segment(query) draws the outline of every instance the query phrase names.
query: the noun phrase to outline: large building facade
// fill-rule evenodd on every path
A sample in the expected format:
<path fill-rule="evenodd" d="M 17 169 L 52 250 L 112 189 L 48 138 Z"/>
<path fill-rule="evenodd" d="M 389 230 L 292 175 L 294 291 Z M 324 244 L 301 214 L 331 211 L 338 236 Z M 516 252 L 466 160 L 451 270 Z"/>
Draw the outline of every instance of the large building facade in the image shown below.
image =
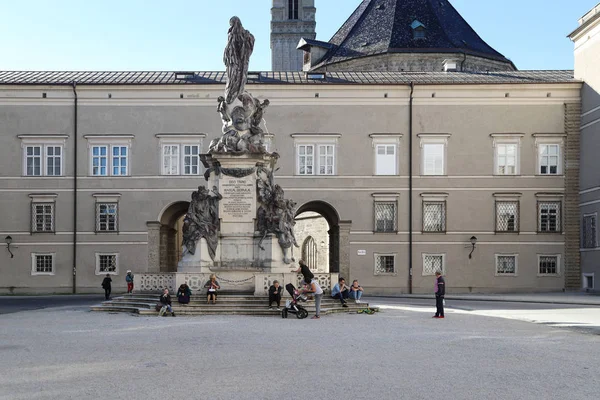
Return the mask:
<path fill-rule="evenodd" d="M 600 165 L 597 158 L 600 153 L 600 10 L 600 4 L 579 19 L 579 27 L 569 36 L 575 42 L 575 77 L 583 81 L 582 98 L 581 155 L 581 201 L 582 235 L 581 240 L 582 274 L 582 287 L 587 290 L 599 290 L 600 268 L 600 248 L 598 242 L 597 229 L 598 213 L 600 209 L 600 187 L 599 178 Z"/>
<path fill-rule="evenodd" d="M 255 97 L 272 101 L 265 116 L 269 150 L 280 154 L 276 180 L 298 205 L 296 233 L 302 245 L 294 255 L 308 257 L 315 271 L 337 273 L 351 280 L 357 278 L 370 294 L 430 293 L 432 277 L 438 269 L 446 275 L 450 293 L 580 290 L 583 275 L 580 266 L 580 143 L 582 82 L 569 71 L 516 71 L 512 63 L 499 54 L 502 72 L 491 73 L 469 66 L 469 55 L 488 63 L 495 51 L 491 47 L 483 53 L 465 52 L 464 61 L 440 58 L 445 53 L 422 55 L 423 43 L 450 29 L 436 7 L 447 7 L 448 1 L 430 2 L 412 30 L 427 29 L 426 37 L 407 37 L 422 44 L 415 52 L 402 52 L 402 56 L 424 58 L 407 72 L 390 69 L 388 64 L 377 66 L 377 57 L 396 57 L 396 51 L 345 59 L 346 71 L 316 68 L 306 72 L 267 72 L 250 74 L 247 88 Z M 0 158 L 5 161 L 0 174 L 0 234 L 9 243 L 0 263 L 0 293 L 99 291 L 102 274 L 114 274 L 116 286 L 124 284 L 124 271 L 158 274 L 176 272 L 181 245 L 181 219 L 188 209 L 191 192 L 205 183 L 200 157 L 222 130 L 215 109 L 225 83 L 224 73 L 192 72 L 0 72 Z M 394 10 L 426 0 L 364 0 L 346 24 L 345 42 L 351 43 L 382 26 L 377 13 Z M 274 21 L 301 14 L 314 20 L 313 1 L 284 2 L 273 0 Z M 336 47 L 305 37 L 300 43 L 306 63 Z M 401 32 L 406 21 L 395 18 L 386 27 Z M 585 105 L 584 128 L 587 120 L 598 107 Z M 467 31 L 467 45 L 475 46 L 476 40 Z M 376 64 L 360 64 L 368 58 Z"/>

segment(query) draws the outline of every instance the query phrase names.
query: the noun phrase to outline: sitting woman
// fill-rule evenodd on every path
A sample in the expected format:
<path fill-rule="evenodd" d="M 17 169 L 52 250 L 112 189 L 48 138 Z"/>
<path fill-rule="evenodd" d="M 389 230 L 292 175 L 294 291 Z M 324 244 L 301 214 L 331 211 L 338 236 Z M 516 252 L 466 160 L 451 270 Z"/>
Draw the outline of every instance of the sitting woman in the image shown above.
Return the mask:
<path fill-rule="evenodd" d="M 361 303 L 360 299 L 363 293 L 363 288 L 359 285 L 358 280 L 354 280 L 351 286 L 350 287 L 349 297 L 355 300 L 356 303 Z"/>
<path fill-rule="evenodd" d="M 190 301 L 191 295 L 192 293 L 190 287 L 185 283 L 184 283 L 180 285 L 180 286 L 177 293 L 178 302 L 182 304 L 188 304 Z"/>
<path fill-rule="evenodd" d="M 210 280 L 203 286 L 208 289 L 207 292 L 207 305 L 208 303 L 209 305 L 212 298 L 213 304 L 216 304 L 216 295 L 217 289 L 221 289 L 214 273 L 210 275 Z"/>

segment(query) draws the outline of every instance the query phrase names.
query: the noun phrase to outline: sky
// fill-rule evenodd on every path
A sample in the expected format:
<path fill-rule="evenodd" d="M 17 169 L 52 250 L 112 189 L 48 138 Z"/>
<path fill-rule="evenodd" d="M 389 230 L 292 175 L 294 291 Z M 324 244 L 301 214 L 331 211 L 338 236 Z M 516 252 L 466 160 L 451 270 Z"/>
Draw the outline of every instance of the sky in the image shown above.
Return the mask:
<path fill-rule="evenodd" d="M 0 12 L 3 20 L 0 26 L 0 70 L 168 70 L 223 71 L 222 54 L 226 41 L 229 17 L 238 15 L 246 28 L 256 36 L 256 43 L 250 66 L 251 70 L 270 71 L 270 16 L 271 0 L 190 0 L 184 1 L 138 0 L 0 0 Z M 573 44 L 566 36 L 577 27 L 577 20 L 596 5 L 599 0 L 450 0 L 454 6 L 486 42 L 515 63 L 518 69 L 573 69 Z M 315 0 L 317 11 L 317 39 L 328 41 L 362 0 Z"/>

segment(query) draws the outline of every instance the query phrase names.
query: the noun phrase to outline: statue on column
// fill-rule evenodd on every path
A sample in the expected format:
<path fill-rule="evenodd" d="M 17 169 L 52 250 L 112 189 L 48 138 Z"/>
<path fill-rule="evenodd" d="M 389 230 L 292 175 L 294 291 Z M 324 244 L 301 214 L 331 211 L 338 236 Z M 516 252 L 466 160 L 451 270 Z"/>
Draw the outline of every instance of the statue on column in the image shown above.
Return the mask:
<path fill-rule="evenodd" d="M 218 208 L 218 202 L 223 198 L 215 186 L 210 193 L 205 187 L 200 186 L 197 191 L 192 193 L 191 200 L 183 225 L 183 257 L 188 253 L 194 255 L 196 251 L 196 247 L 201 238 L 204 238 L 207 242 L 210 257 L 214 262 L 218 240 L 219 225 Z"/>

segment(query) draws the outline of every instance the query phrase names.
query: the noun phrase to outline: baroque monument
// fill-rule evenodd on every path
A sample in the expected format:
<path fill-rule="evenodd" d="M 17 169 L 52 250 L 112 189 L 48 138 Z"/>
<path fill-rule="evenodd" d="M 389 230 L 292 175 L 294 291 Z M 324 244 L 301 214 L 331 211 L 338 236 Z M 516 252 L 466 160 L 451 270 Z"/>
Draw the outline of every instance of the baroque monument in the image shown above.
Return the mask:
<path fill-rule="evenodd" d="M 177 268 L 181 272 L 238 271 L 288 272 L 293 258 L 293 247 L 298 247 L 293 231 L 296 203 L 284 197 L 284 190 L 274 182 L 274 169 L 280 155 L 267 152 L 264 142 L 264 130 L 260 127 L 269 99 L 259 100 L 245 90 L 250 57 L 254 47 L 254 36 L 242 26 L 240 19 L 234 16 L 230 21 L 227 44 L 224 53 L 227 80 L 224 95 L 219 97 L 217 109 L 223 124 L 221 136 L 210 143 L 208 154 L 201 155 L 201 160 L 207 169 L 204 176 L 210 190 L 202 186 L 192 193 L 189 208 L 184 220 L 183 231 L 183 257 Z"/>

